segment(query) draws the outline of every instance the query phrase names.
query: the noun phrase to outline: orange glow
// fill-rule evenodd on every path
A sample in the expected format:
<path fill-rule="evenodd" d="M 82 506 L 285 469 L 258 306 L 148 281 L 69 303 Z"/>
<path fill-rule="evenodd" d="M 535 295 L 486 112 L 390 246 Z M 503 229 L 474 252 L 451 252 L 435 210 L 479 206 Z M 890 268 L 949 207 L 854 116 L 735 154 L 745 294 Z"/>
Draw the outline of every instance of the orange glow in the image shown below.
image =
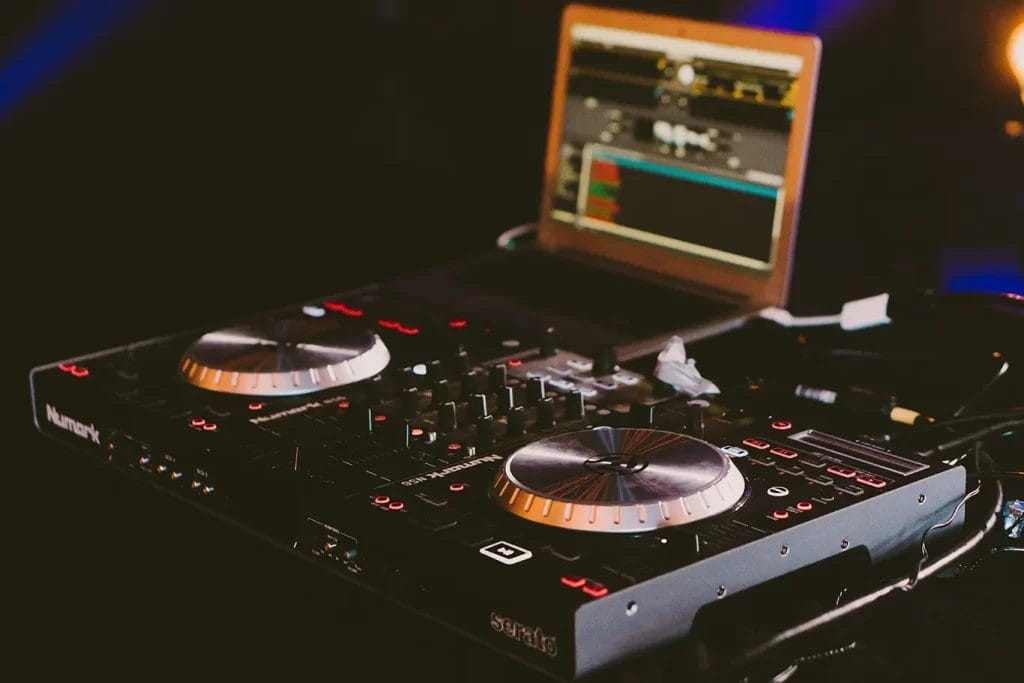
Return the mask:
<path fill-rule="evenodd" d="M 1011 32 L 1007 47 L 1007 57 L 1012 71 L 1020 86 L 1022 101 L 1024 101 L 1024 21 Z"/>

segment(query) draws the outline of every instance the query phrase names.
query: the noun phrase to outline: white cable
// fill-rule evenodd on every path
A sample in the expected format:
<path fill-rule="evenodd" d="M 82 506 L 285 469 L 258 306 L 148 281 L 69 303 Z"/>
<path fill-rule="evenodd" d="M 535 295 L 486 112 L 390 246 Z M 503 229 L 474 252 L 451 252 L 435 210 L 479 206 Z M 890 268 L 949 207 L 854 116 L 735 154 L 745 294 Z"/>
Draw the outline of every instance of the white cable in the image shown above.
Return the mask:
<path fill-rule="evenodd" d="M 784 327 L 808 327 L 838 325 L 844 330 L 849 331 L 862 329 L 890 323 L 891 319 L 888 314 L 889 293 L 884 293 L 879 295 L 850 301 L 843 304 L 841 313 L 832 315 L 806 316 L 800 317 L 792 315 L 789 311 L 775 307 L 766 308 L 760 312 L 760 317 L 770 320 Z"/>
<path fill-rule="evenodd" d="M 501 233 L 498 237 L 496 241 L 498 247 L 504 249 L 509 249 L 512 242 L 517 239 L 532 232 L 536 232 L 537 226 L 535 223 L 529 223 L 511 228 Z"/>

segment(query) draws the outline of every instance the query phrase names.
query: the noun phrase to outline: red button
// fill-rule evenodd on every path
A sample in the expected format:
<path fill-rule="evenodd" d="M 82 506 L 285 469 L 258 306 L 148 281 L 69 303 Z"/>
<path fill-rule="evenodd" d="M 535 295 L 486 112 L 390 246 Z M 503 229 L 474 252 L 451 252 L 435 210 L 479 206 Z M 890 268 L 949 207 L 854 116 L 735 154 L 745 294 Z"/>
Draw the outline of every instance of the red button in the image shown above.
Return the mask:
<path fill-rule="evenodd" d="M 523 361 L 519 359 L 511 359 L 507 361 L 507 363 L 509 367 L 518 367 L 522 365 Z"/>
<path fill-rule="evenodd" d="M 877 489 L 883 488 L 887 485 L 886 481 L 871 475 L 862 475 L 857 477 L 857 481 Z"/>
<path fill-rule="evenodd" d="M 58 365 L 58 369 L 63 372 L 68 373 L 72 372 L 77 366 L 73 364 L 68 364 L 62 363 Z"/>
<path fill-rule="evenodd" d="M 411 436 L 416 437 L 420 437 L 424 435 L 424 430 L 421 428 L 412 428 L 410 432 Z"/>
<path fill-rule="evenodd" d="M 560 580 L 562 584 L 571 588 L 581 588 L 586 582 L 586 578 L 573 575 L 569 575 L 567 576 L 562 576 Z"/>
<path fill-rule="evenodd" d="M 398 511 L 404 509 L 404 503 L 400 501 L 391 501 L 388 505 L 388 509 L 394 511 Z"/>
<path fill-rule="evenodd" d="M 455 452 L 453 451 L 457 451 L 462 448 L 461 444 L 457 443 L 450 443 L 447 448 L 450 451 Z"/>
<path fill-rule="evenodd" d="M 467 321 L 463 319 L 454 319 L 449 321 L 449 326 L 454 329 L 466 328 L 467 324 Z"/>
<path fill-rule="evenodd" d="M 788 518 L 789 514 L 787 510 L 782 509 L 778 509 L 772 513 L 772 517 L 777 520 L 783 520 Z"/>
<path fill-rule="evenodd" d="M 810 511 L 813 507 L 812 503 L 808 501 L 801 501 L 796 504 L 796 508 L 801 511 Z"/>
<path fill-rule="evenodd" d="M 390 502 L 390 497 L 385 495 L 377 495 L 373 500 L 374 503 L 380 505 L 384 505 Z"/>
<path fill-rule="evenodd" d="M 776 420 L 771 423 L 771 428 L 773 429 L 782 431 L 789 430 L 793 427 L 792 423 L 786 420 Z"/>
<path fill-rule="evenodd" d="M 834 465 L 827 468 L 827 472 L 845 478 L 852 478 L 856 476 L 856 471 L 852 469 L 842 466 Z"/>
<path fill-rule="evenodd" d="M 769 452 L 771 453 L 787 459 L 793 459 L 799 456 L 796 451 L 782 447 L 772 447 Z"/>
<path fill-rule="evenodd" d="M 387 420 L 387 416 L 383 414 L 378 414 L 373 417 L 373 418 L 375 422 L 383 422 Z"/>
<path fill-rule="evenodd" d="M 465 489 L 466 485 L 460 482 L 456 482 L 449 485 L 449 490 L 453 492 L 460 492 Z"/>
<path fill-rule="evenodd" d="M 759 450 L 766 450 L 770 448 L 771 444 L 763 439 L 755 438 L 748 438 L 743 440 L 743 444 Z"/>
<path fill-rule="evenodd" d="M 190 421 L 191 426 L 199 428 L 206 424 L 206 420 L 203 418 L 192 418 Z"/>
<path fill-rule="evenodd" d="M 218 427 L 215 423 L 210 423 L 208 422 L 201 427 L 205 431 L 211 432 L 216 431 Z"/>
<path fill-rule="evenodd" d="M 601 597 L 605 595 L 610 591 L 602 584 L 586 579 L 582 588 L 583 592 L 592 597 Z"/>
<path fill-rule="evenodd" d="M 341 400 L 343 401 L 339 401 L 337 405 L 341 409 L 348 409 L 350 406 L 350 402 L 346 400 Z"/>
<path fill-rule="evenodd" d="M 360 317 L 364 314 L 363 310 L 350 307 L 340 302 L 324 302 L 324 307 L 331 311 L 338 312 L 350 317 Z"/>
<path fill-rule="evenodd" d="M 88 376 L 89 372 L 88 368 L 80 366 L 73 366 L 70 371 L 72 376 L 78 378 L 83 378 Z"/>
<path fill-rule="evenodd" d="M 248 404 L 248 408 L 252 411 L 256 411 L 261 410 L 264 406 L 264 404 L 260 402 L 253 402 Z"/>

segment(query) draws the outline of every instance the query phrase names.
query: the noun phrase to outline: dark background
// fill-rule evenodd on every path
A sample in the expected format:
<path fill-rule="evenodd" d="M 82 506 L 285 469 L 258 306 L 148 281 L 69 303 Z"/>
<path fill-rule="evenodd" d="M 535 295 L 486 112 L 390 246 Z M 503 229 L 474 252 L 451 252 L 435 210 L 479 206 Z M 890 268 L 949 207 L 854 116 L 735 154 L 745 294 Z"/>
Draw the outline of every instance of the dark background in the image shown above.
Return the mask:
<path fill-rule="evenodd" d="M 16 646 L 39 670 L 83 668 L 138 674 L 143 667 L 191 672 L 271 663 L 343 675 L 354 657 L 324 627 L 336 618 L 325 582 L 294 570 L 290 561 L 154 497 L 91 472 L 72 456 L 31 437 L 25 379 L 31 365 L 387 277 L 483 250 L 502 229 L 536 218 L 560 3 L 390 0 L 319 3 L 202 2 L 185 0 L 32 1 L 0 4 L 0 223 L 6 243 L 4 276 L 12 357 L 9 432 L 21 436 L 9 455 L 5 564 L 14 568 Z M 1016 0 L 883 0 L 803 2 L 680 0 L 673 2 L 618 2 L 617 6 L 820 32 L 825 46 L 800 230 L 793 306 L 828 311 L 844 299 L 892 288 L 932 286 L 1019 289 L 1024 223 L 1024 140 L 1006 135 L 1004 125 L 1024 112 L 1005 62 L 1005 37 L 1024 9 Z M 406 656 L 385 666 L 413 671 L 420 658 L 436 662 L 469 655 L 401 617 L 345 603 L 368 620 L 367 633 L 408 632 Z M 916 660 L 941 673 L 943 660 L 919 651 Z"/>

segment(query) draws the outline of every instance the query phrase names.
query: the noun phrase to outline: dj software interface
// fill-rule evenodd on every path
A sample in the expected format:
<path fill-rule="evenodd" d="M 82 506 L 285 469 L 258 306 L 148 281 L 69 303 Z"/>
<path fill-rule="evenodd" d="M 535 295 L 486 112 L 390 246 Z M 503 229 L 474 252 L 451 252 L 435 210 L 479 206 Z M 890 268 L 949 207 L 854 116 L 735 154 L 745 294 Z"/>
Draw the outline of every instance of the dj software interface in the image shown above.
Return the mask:
<path fill-rule="evenodd" d="M 596 230 L 756 270 L 770 270 L 774 262 L 784 202 L 784 173 L 795 99 L 800 84 L 801 58 L 794 55 L 581 24 L 573 27 L 568 86 L 552 219 L 586 230 Z"/>

